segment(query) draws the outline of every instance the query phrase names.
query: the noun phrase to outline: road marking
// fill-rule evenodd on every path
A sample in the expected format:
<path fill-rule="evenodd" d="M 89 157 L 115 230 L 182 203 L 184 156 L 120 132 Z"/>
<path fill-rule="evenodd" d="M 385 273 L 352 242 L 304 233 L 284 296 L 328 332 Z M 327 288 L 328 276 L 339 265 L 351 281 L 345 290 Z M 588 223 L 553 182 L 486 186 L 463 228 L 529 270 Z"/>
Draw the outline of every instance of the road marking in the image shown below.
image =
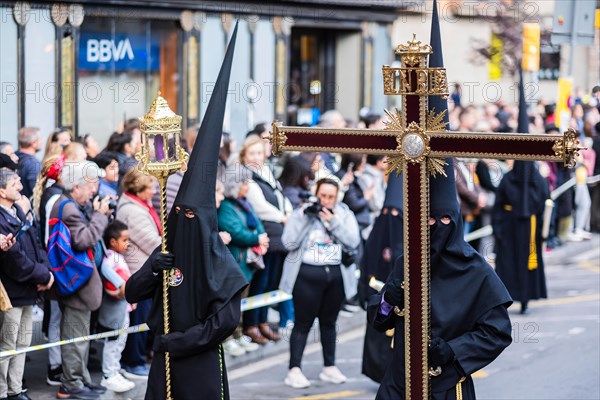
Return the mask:
<path fill-rule="evenodd" d="M 289 400 L 322 400 L 335 399 L 352 397 L 360 395 L 367 393 L 366 391 L 340 391 L 342 392 L 337 392 L 326 394 L 321 394 L 305 396 L 299 397 L 289 398 Z"/>
<path fill-rule="evenodd" d="M 260 371 L 282 364 L 289 360 L 289 352 L 284 352 L 286 353 L 279 354 L 248 365 L 228 372 L 228 381 L 230 382 L 254 373 Z M 350 341 L 359 338 L 364 337 L 364 326 L 363 326 L 337 336 L 337 342 L 338 344 Z M 320 342 L 318 343 L 313 343 L 307 346 L 304 353 L 304 356 L 321 351 L 322 349 Z"/>
<path fill-rule="evenodd" d="M 582 333 L 585 332 L 586 329 L 581 327 L 575 327 L 571 329 L 567 332 L 571 335 L 577 335 Z"/>
<path fill-rule="evenodd" d="M 569 297 L 565 297 L 547 300 L 541 300 L 535 303 L 530 303 L 530 307 L 541 307 L 559 305 L 576 303 L 583 302 L 587 302 L 596 301 L 600 300 L 600 294 L 591 294 L 589 295 L 582 295 Z M 509 308 L 516 308 L 518 305 L 514 304 Z"/>
<path fill-rule="evenodd" d="M 588 261 L 584 262 L 581 262 L 577 264 L 577 267 L 583 269 L 594 272 L 600 273 L 600 266 L 597 265 L 597 263 Z"/>

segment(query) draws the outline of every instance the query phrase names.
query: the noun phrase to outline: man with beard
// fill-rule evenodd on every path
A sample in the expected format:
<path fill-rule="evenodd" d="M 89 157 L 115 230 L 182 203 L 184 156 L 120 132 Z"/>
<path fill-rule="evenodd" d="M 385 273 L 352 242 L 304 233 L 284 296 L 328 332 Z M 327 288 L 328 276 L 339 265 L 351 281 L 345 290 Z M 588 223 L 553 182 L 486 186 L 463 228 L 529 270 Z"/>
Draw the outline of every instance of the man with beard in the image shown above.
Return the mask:
<path fill-rule="evenodd" d="M 511 342 L 511 326 L 507 309 L 512 302 L 506 289 L 492 268 L 473 248 L 464 241 L 462 220 L 457 199 L 453 160 L 447 159 L 445 169 L 447 177 L 439 176 L 430 180 L 430 248 L 431 338 L 428 355 L 429 366 L 440 374 L 431 377 L 431 399 L 476 399 L 471 374 L 491 363 Z M 371 297 L 368 308 L 368 319 L 381 332 L 395 327 L 393 356 L 377 394 L 377 400 L 396 400 L 405 398 L 405 361 L 404 320 L 400 312 L 392 311 L 404 308 L 403 275 L 403 257 L 398 257 L 389 279 L 380 294 Z M 443 67 L 437 6 L 434 1 L 431 39 L 432 53 L 430 57 L 429 67 Z M 437 112 L 447 110 L 447 104 L 440 97 L 432 96 L 429 100 L 429 107 Z"/>
<path fill-rule="evenodd" d="M 545 200 L 550 197 L 549 187 L 547 182 L 540 174 L 534 162 L 517 160 L 514 164 L 512 170 L 504 176 L 498 188 L 496 199 L 492 214 L 492 224 L 497 246 L 496 270 L 514 300 L 521 302 L 521 314 L 525 314 L 528 309 L 528 301 L 532 299 L 547 298 L 546 285 L 542 252 L 542 229 Z M 520 71 L 520 87 L 518 132 L 529 133 L 529 121 L 525 98 L 522 71 Z"/>
<path fill-rule="evenodd" d="M 394 172 L 389 177 L 383 207 L 381 213 L 375 220 L 372 230 L 366 243 L 365 248 L 361 261 L 361 272 L 359 284 L 359 296 L 361 304 L 365 304 L 371 296 L 378 293 L 368 285 L 372 278 L 381 281 L 387 281 L 396 259 L 403 254 L 403 201 L 402 178 Z M 381 382 L 392 356 L 391 348 L 393 347 L 392 341 L 394 330 L 391 329 L 385 332 L 380 332 L 374 329 L 371 325 L 367 324 L 365 334 L 362 367 L 362 373 L 377 382 Z"/>
<path fill-rule="evenodd" d="M 165 353 L 169 352 L 172 395 L 174 399 L 229 399 L 229 393 L 223 353 L 221 344 L 237 327 L 240 317 L 241 292 L 247 284 L 235 260 L 219 236 L 215 198 L 217 162 L 228 86 L 237 30 L 236 26 L 204 118 L 181 185 L 168 218 L 168 254 L 161 253 L 158 247 L 143 267 L 128 280 L 126 286 L 126 298 L 130 304 L 148 298 L 153 297 L 152 308 L 147 322 L 155 337 L 153 348 L 155 352 L 150 371 L 145 399 L 165 400 L 166 394 Z M 162 272 L 165 268 L 169 270 L 170 334 L 163 334 Z"/>

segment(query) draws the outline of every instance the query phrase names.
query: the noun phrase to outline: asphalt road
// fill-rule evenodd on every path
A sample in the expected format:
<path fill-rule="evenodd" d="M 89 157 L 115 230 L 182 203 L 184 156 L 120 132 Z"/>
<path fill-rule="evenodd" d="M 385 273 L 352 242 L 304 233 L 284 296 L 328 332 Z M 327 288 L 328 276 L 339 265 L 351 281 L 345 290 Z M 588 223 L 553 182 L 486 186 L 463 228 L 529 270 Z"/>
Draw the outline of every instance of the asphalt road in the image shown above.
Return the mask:
<path fill-rule="evenodd" d="M 600 400 L 600 238 L 597 234 L 592 241 L 569 244 L 545 256 L 549 299 L 530 303 L 530 314 L 524 316 L 518 315 L 519 305 L 512 306 L 510 312 L 513 328 L 513 344 L 494 362 L 474 376 L 478 399 L 561 400 L 565 399 Z M 318 335 L 311 335 L 304 357 L 303 370 L 313 385 L 306 389 L 293 389 L 282 384 L 287 371 L 288 356 L 285 343 L 279 344 L 279 351 L 272 355 L 265 351 L 261 360 L 228 369 L 232 400 L 286 399 L 307 400 L 347 399 L 351 400 L 374 399 L 378 386 L 360 373 L 364 330 L 364 325 L 357 328 L 347 329 L 341 328 L 338 338 L 337 365 L 349 378 L 348 382 L 338 385 L 323 383 L 317 378 L 323 363 Z M 30 352 L 30 360 L 25 367 L 30 396 L 34 399 L 55 399 L 56 390 L 44 385 L 47 351 Z M 134 390 L 120 395 L 108 392 L 102 399 L 142 399 L 146 384 L 139 382 Z M 94 343 L 99 353 L 90 359 L 90 368 L 94 380 L 99 382 L 101 345 Z M 362 311 L 350 318 L 358 320 L 365 318 Z"/>

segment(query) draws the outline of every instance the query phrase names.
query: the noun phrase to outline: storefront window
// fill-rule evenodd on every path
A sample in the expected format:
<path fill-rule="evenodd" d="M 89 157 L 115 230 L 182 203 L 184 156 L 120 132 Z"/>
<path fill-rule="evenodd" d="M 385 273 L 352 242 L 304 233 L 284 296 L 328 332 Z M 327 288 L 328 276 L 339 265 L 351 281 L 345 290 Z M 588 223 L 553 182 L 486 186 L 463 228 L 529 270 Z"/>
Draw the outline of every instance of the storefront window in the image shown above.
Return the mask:
<path fill-rule="evenodd" d="M 2 66 L 0 69 L 0 92 L 2 96 L 0 103 L 0 120 L 2 124 L 0 131 L 0 141 L 8 141 L 16 148 L 17 143 L 18 119 L 18 84 L 17 43 L 17 26 L 12 16 L 12 9 L 5 7 L 0 7 L 0 17 L 2 22 L 0 24 L 0 58 L 2 61 Z"/>
<path fill-rule="evenodd" d="M 80 134 L 90 133 L 95 136 L 101 145 L 105 143 L 112 132 L 125 120 L 142 116 L 160 90 L 173 110 L 180 113 L 179 106 L 179 78 L 178 71 L 180 50 L 179 29 L 175 21 L 134 20 L 98 18 L 87 18 L 82 26 L 79 41 L 78 69 L 79 129 Z"/>

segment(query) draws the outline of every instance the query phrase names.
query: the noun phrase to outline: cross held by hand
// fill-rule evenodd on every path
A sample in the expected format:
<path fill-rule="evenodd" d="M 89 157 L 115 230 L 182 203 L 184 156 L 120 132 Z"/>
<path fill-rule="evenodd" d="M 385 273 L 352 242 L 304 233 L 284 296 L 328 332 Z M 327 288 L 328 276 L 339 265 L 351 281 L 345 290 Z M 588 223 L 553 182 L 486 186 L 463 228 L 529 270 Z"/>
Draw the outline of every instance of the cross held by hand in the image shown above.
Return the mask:
<path fill-rule="evenodd" d="M 428 57 L 432 52 L 431 47 L 413 38 L 407 45 L 397 46 L 396 53 L 401 58 L 401 68 L 383 67 L 384 93 L 388 95 L 400 95 L 403 110 L 385 111 L 389 119 L 384 130 L 347 129 L 332 129 L 284 126 L 278 121 L 273 121 L 271 138 L 272 152 L 276 155 L 286 151 L 379 154 L 388 156 L 388 172 L 403 173 L 404 237 L 404 287 L 405 377 L 406 399 L 429 399 L 430 373 L 428 366 L 428 345 L 430 337 L 430 327 L 429 227 L 429 176 L 444 179 L 445 158 L 454 157 L 563 162 L 567 167 L 573 167 L 579 150 L 576 132 L 571 129 L 562 135 L 507 134 L 492 133 L 448 132 L 444 120 L 445 112 L 429 111 L 428 96 L 448 97 L 446 72 L 444 68 L 428 68 Z"/>

